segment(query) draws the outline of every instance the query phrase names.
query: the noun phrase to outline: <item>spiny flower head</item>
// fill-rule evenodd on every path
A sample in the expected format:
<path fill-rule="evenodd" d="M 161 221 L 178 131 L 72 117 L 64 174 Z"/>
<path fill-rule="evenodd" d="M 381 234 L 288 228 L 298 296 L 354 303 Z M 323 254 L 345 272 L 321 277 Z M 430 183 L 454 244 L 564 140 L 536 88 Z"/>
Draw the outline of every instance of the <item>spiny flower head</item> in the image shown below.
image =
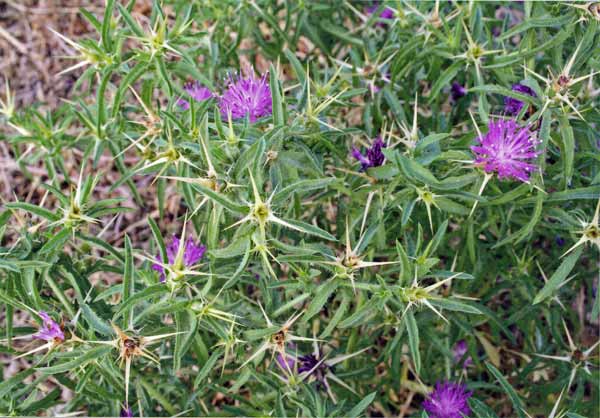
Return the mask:
<path fill-rule="evenodd" d="M 197 263 L 202 258 L 206 251 L 206 247 L 203 245 L 197 245 L 191 237 L 186 240 L 183 258 L 183 267 L 189 267 Z M 171 266 L 175 263 L 180 244 L 180 240 L 177 236 L 173 236 L 171 243 L 166 248 L 168 262 Z M 161 273 L 161 282 L 165 281 L 164 267 L 157 263 L 152 266 L 153 269 Z M 158 256 L 156 260 L 160 262 L 160 258 Z M 163 262 L 167 262 L 164 259 Z"/>
<path fill-rule="evenodd" d="M 470 148 L 476 155 L 475 163 L 482 166 L 487 173 L 497 172 L 499 178 L 513 178 L 526 183 L 529 179 L 530 172 L 538 168 L 531 163 L 538 154 L 536 150 L 537 140 L 533 133 L 529 131 L 529 127 L 519 127 L 514 120 L 504 120 L 500 119 L 495 121 L 490 120 L 488 133 L 479 137 L 479 144 Z"/>
<path fill-rule="evenodd" d="M 453 358 L 455 363 L 459 363 L 464 356 L 468 350 L 467 342 L 464 340 L 459 340 L 454 346 L 452 351 L 453 353 Z M 467 368 L 469 366 L 473 364 L 472 358 L 469 356 L 465 358 L 463 364 L 463 368 Z"/>
<path fill-rule="evenodd" d="M 64 334 L 62 330 L 58 324 L 44 311 L 40 311 L 39 314 L 43 321 L 43 326 L 39 329 L 38 333 L 34 334 L 33 338 L 44 340 L 48 342 L 63 342 L 65 338 Z"/>
<path fill-rule="evenodd" d="M 377 137 L 371 146 L 366 150 L 366 156 L 362 154 L 358 148 L 354 147 L 352 151 L 352 156 L 361 163 L 362 169 L 364 172 L 367 168 L 381 166 L 385 162 L 385 157 L 382 151 L 386 146 L 385 142 L 379 137 Z"/>
<path fill-rule="evenodd" d="M 469 415 L 471 411 L 467 401 L 471 397 L 472 393 L 467 391 L 465 386 L 451 382 L 440 383 L 438 382 L 435 387 L 435 389 L 423 403 L 423 406 L 431 418 L 462 418 Z"/>
<path fill-rule="evenodd" d="M 524 105 L 524 103 L 518 99 L 511 97 L 506 96 L 504 99 L 505 112 L 512 115 L 516 115 L 520 112 Z M 525 94 L 533 97 L 537 97 L 534 91 L 529 87 L 525 85 L 519 83 L 512 86 L 512 91 Z"/>
<path fill-rule="evenodd" d="M 230 77 L 227 89 L 222 95 L 219 100 L 219 106 L 222 117 L 226 120 L 231 113 L 232 119 L 242 119 L 248 115 L 250 122 L 255 122 L 258 118 L 272 114 L 272 101 L 270 87 L 267 79 L 268 73 L 265 73 L 260 79 L 253 76 L 244 78 L 240 75 L 235 78 Z"/>
<path fill-rule="evenodd" d="M 184 85 L 184 89 L 189 96 L 195 101 L 200 102 L 207 100 L 213 97 L 213 93 L 206 87 L 197 81 L 193 82 L 189 82 Z M 189 103 L 186 99 L 180 98 L 177 103 L 183 110 L 189 110 Z"/>

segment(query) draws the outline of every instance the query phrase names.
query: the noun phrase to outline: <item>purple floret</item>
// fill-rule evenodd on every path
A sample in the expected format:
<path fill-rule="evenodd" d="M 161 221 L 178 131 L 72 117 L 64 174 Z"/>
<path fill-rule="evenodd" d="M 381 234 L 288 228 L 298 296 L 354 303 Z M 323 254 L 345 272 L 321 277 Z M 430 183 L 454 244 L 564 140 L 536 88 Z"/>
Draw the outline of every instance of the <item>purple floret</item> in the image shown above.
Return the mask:
<path fill-rule="evenodd" d="M 184 85 L 184 89 L 188 95 L 189 94 L 192 99 L 198 102 L 201 102 L 209 99 L 213 97 L 213 93 L 206 87 L 197 81 L 194 82 L 187 83 Z M 189 109 L 189 102 L 184 99 L 178 99 L 177 104 L 184 110 Z"/>
<path fill-rule="evenodd" d="M 40 311 L 39 314 L 43 321 L 43 325 L 36 334 L 34 334 L 32 338 L 44 340 L 48 342 L 60 342 L 64 341 L 65 337 L 63 332 L 58 324 L 44 311 Z"/>
<path fill-rule="evenodd" d="M 183 266 L 188 267 L 192 266 L 198 262 L 202 258 L 206 251 L 206 247 L 203 245 L 196 245 L 191 237 L 186 241 L 183 257 Z M 177 236 L 174 236 L 171 242 L 166 249 L 169 266 L 174 264 L 179 250 L 180 240 Z M 161 273 L 161 283 L 166 280 L 163 267 L 159 264 L 154 264 L 151 268 Z M 157 257 L 157 261 L 160 261 L 160 257 Z M 166 261 L 162 260 L 164 264 Z"/>
<path fill-rule="evenodd" d="M 377 167 L 383 165 L 385 157 L 382 151 L 386 146 L 385 142 L 378 136 L 373 143 L 366 151 L 366 155 L 363 155 L 358 148 L 354 147 L 352 151 L 352 156 L 361 163 L 362 171 L 364 171 L 368 168 L 373 167 Z"/>
<path fill-rule="evenodd" d="M 131 408 L 130 407 L 126 407 L 121 410 L 120 415 L 121 418 L 133 418 L 133 412 Z"/>
<path fill-rule="evenodd" d="M 268 73 L 265 73 L 260 79 L 253 76 L 245 78 L 239 76 L 236 78 L 230 77 L 227 89 L 219 99 L 219 106 L 221 114 L 224 119 L 228 119 L 229 115 L 235 120 L 249 117 L 250 122 L 254 122 L 259 118 L 272 114 L 272 102 L 270 86 L 267 80 Z"/>
<path fill-rule="evenodd" d="M 394 10 L 389 7 L 385 6 L 377 18 L 385 20 L 390 20 L 394 18 Z M 369 16 L 376 12 L 379 7 L 378 3 L 371 6 L 366 8 L 366 12 Z M 384 27 L 388 24 L 387 23 L 382 21 L 378 21 L 375 26 Z"/>
<path fill-rule="evenodd" d="M 466 340 L 459 340 L 453 348 L 453 358 L 455 363 L 459 363 L 468 350 L 468 346 Z M 473 359 L 469 356 L 464 359 L 463 365 L 463 369 L 473 364 Z"/>
<path fill-rule="evenodd" d="M 277 362 L 282 369 L 286 372 L 289 373 L 293 371 L 294 371 L 296 362 L 294 358 L 293 357 L 286 354 L 285 355 L 285 359 L 284 361 L 284 356 L 280 353 L 278 353 L 276 357 Z"/>
<path fill-rule="evenodd" d="M 512 178 L 527 183 L 531 172 L 538 168 L 532 163 L 538 154 L 536 150 L 537 141 L 534 134 L 530 132 L 529 127 L 519 127 L 514 120 L 504 120 L 500 119 L 495 121 L 490 120 L 488 133 L 479 138 L 479 144 L 470 148 L 476 156 L 475 163 L 482 166 L 487 173 L 497 172 L 499 178 Z"/>
<path fill-rule="evenodd" d="M 438 382 L 435 387 L 434 391 L 429 395 L 428 399 L 423 402 L 423 406 L 430 418 L 462 418 L 469 415 L 471 411 L 467 400 L 472 396 L 472 392 L 467 391 L 464 385 L 451 382 L 440 383 Z"/>
<path fill-rule="evenodd" d="M 504 99 L 505 112 L 512 115 L 516 115 L 520 112 L 524 105 L 524 103 L 518 99 L 511 97 L 506 96 Z M 529 87 L 519 83 L 512 86 L 512 91 L 528 95 L 532 97 L 537 97 L 534 91 Z"/>
<path fill-rule="evenodd" d="M 460 98 L 465 96 L 467 92 L 467 89 L 457 82 L 453 82 L 452 86 L 451 87 L 451 95 L 454 102 L 455 102 Z"/>

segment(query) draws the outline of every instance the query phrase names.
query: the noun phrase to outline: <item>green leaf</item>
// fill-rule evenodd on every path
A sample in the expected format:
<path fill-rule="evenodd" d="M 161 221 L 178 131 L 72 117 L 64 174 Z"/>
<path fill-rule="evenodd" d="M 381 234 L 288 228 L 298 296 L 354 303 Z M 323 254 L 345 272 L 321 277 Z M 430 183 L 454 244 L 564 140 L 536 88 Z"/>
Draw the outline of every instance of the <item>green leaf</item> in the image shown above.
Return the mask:
<path fill-rule="evenodd" d="M 431 298 L 427 300 L 433 305 L 444 309 L 472 314 L 483 314 L 480 310 L 470 304 L 463 302 L 459 302 L 458 300 L 450 298 Z"/>
<path fill-rule="evenodd" d="M 71 235 L 71 230 L 67 228 L 63 228 L 57 233 L 53 235 L 51 239 L 46 242 L 38 252 L 42 255 L 51 253 L 58 248 L 58 249 L 62 250 L 65 244 L 69 239 Z"/>
<path fill-rule="evenodd" d="M 81 307 L 82 315 L 93 329 L 103 335 L 108 336 L 112 336 L 114 333 L 112 328 L 108 322 L 101 319 L 91 307 L 84 303 Z"/>
<path fill-rule="evenodd" d="M 28 377 L 36 371 L 33 367 L 30 367 L 1 382 L 0 383 L 0 398 L 3 398 L 17 386 L 21 383 Z"/>
<path fill-rule="evenodd" d="M 550 278 L 542 289 L 535 297 L 533 301 L 533 305 L 540 303 L 551 296 L 563 283 L 567 278 L 568 275 L 574 267 L 580 256 L 583 250 L 583 245 L 580 245 L 566 258 L 562 262 L 558 268 Z"/>
<path fill-rule="evenodd" d="M 355 418 L 361 415 L 368 407 L 371 404 L 375 398 L 377 394 L 377 392 L 376 391 L 371 393 L 365 397 L 356 405 L 348 412 L 347 417 L 351 418 Z"/>
<path fill-rule="evenodd" d="M 137 23 L 126 8 L 121 5 L 122 4 L 117 3 L 117 6 L 121 15 L 122 15 L 130 29 L 132 30 L 135 35 L 141 38 L 145 38 L 145 34 L 142 29 Z"/>
<path fill-rule="evenodd" d="M 322 308 L 325 304 L 330 296 L 338 287 L 339 281 L 335 279 L 332 279 L 322 284 L 316 289 L 314 298 L 308 307 L 303 317 L 304 322 L 308 320 L 320 312 Z"/>
<path fill-rule="evenodd" d="M 216 363 L 222 355 L 222 350 L 215 350 L 204 364 L 202 368 L 198 374 L 194 382 L 194 388 L 198 388 L 200 384 L 204 381 L 214 368 Z"/>
<path fill-rule="evenodd" d="M 114 6 L 115 0 L 107 0 L 105 7 L 101 33 L 102 33 L 102 44 L 106 52 L 109 53 L 112 49 L 112 40 L 110 34 L 110 30 L 112 18 L 112 14 Z"/>
<path fill-rule="evenodd" d="M 291 230 L 292 229 L 298 230 L 307 234 L 313 235 L 327 240 L 333 241 L 337 241 L 336 237 L 316 226 L 301 221 L 289 219 L 280 219 L 283 221 L 282 225 L 288 224 L 288 227 L 292 226 Z"/>
<path fill-rule="evenodd" d="M 284 111 L 281 92 L 276 70 L 271 63 L 270 70 L 270 84 L 269 82 L 272 100 L 272 110 L 273 122 L 275 126 L 283 126 L 285 122 L 284 117 Z"/>
<path fill-rule="evenodd" d="M 451 81 L 455 78 L 459 70 L 463 68 L 464 64 L 461 60 L 456 60 L 452 65 L 445 70 L 442 74 L 437 77 L 431 89 L 429 100 L 429 103 L 433 103 L 441 91 L 445 86 L 449 86 Z"/>
<path fill-rule="evenodd" d="M 325 178 L 323 179 L 307 179 L 298 181 L 287 186 L 275 194 L 272 199 L 272 203 L 279 203 L 283 201 L 289 197 L 293 193 L 300 193 L 315 190 L 321 189 L 325 189 L 332 183 L 338 180 L 334 178 Z"/>
<path fill-rule="evenodd" d="M 249 207 L 235 203 L 228 198 L 222 194 L 204 186 L 197 184 L 193 184 L 192 187 L 216 203 L 222 206 L 232 212 L 239 214 L 245 215 L 248 213 Z"/>
<path fill-rule="evenodd" d="M 511 400 L 515 411 L 520 418 L 524 417 L 523 410 L 524 410 L 524 406 L 521 400 L 516 392 L 499 370 L 490 363 L 486 361 L 486 366 L 498 381 Z"/>
<path fill-rule="evenodd" d="M 131 246 L 131 242 L 127 234 L 125 237 L 125 261 L 123 277 L 123 300 L 129 300 L 134 293 L 134 267 L 132 250 Z M 125 329 L 129 329 L 131 327 L 133 318 L 133 311 L 130 307 L 124 310 L 124 323 Z"/>
<path fill-rule="evenodd" d="M 573 130 L 566 116 L 560 117 L 560 129 L 562 141 L 561 150 L 563 153 L 562 159 L 563 163 L 563 171 L 562 175 L 564 180 L 564 188 L 566 189 L 570 183 L 573 175 L 574 157 L 575 143 Z"/>
<path fill-rule="evenodd" d="M 175 314 L 175 320 L 178 334 L 175 337 L 174 362 L 173 370 L 180 370 L 182 359 L 190 347 L 197 330 L 198 322 L 196 314 L 193 311 L 189 310 L 180 311 Z"/>
<path fill-rule="evenodd" d="M 11 209 L 21 209 L 34 214 L 41 217 L 53 222 L 60 220 L 60 216 L 48 210 L 35 205 L 23 202 L 13 202 L 11 203 L 6 203 L 4 207 Z"/>
<path fill-rule="evenodd" d="M 120 307 L 114 315 L 114 317 L 120 316 L 124 311 L 133 306 L 137 303 L 151 298 L 151 297 L 165 293 L 168 293 L 168 287 L 164 283 L 160 283 L 146 288 L 133 295 L 128 299 L 121 303 Z"/>
<path fill-rule="evenodd" d="M 113 347 L 103 345 L 85 351 L 82 355 L 72 360 L 49 367 L 43 367 L 35 369 L 39 372 L 48 375 L 62 373 L 77 370 L 81 366 L 91 361 L 106 355 L 111 351 Z"/>
<path fill-rule="evenodd" d="M 271 315 L 275 318 L 286 312 L 310 297 L 312 293 L 304 293 L 288 301 L 282 305 L 277 308 Z"/>
<path fill-rule="evenodd" d="M 412 159 L 407 158 L 395 150 L 389 157 L 393 157 L 404 173 L 409 179 L 416 180 L 430 186 L 434 186 L 439 184 L 439 182 L 431 172 L 426 168 Z M 384 149 L 384 154 L 388 155 L 388 151 Z"/>
<path fill-rule="evenodd" d="M 405 322 L 408 333 L 409 339 L 409 346 L 411 354 L 415 367 L 415 372 L 420 375 L 421 363 L 421 358 L 419 348 L 419 331 L 416 320 L 412 311 L 408 310 L 405 315 Z"/>

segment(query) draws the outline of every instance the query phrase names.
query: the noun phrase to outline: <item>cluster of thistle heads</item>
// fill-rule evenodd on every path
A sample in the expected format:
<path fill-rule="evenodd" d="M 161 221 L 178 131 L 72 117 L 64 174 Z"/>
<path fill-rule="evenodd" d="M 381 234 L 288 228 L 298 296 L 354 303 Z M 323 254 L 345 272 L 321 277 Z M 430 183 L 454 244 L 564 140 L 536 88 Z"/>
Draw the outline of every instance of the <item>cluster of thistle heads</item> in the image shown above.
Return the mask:
<path fill-rule="evenodd" d="M 482 168 L 489 175 L 495 173 L 501 179 L 513 179 L 526 183 L 536 168 L 534 161 L 537 156 L 535 135 L 528 126 L 520 126 L 516 120 L 499 118 L 490 122 L 487 134 L 478 134 L 478 144 L 470 147 L 475 155 L 474 164 Z M 227 89 L 218 98 L 222 118 L 247 118 L 252 122 L 271 114 L 271 90 L 264 74 L 261 78 L 254 77 L 230 79 Z M 333 381 L 348 387 L 334 374 L 335 360 L 324 358 L 318 347 L 313 354 L 289 355 L 280 343 L 275 348 L 277 352 L 277 362 L 285 380 L 293 375 L 316 382 L 334 398 L 329 384 Z M 157 256 L 152 268 L 159 273 L 159 282 L 164 283 L 175 274 L 174 281 L 189 273 L 201 261 L 207 248 L 190 238 L 174 236 L 166 248 L 166 257 Z M 468 416 L 470 409 L 467 401 L 472 394 L 463 383 L 444 382 L 437 384 L 422 406 L 434 418 L 450 418 Z M 378 136 L 363 154 L 356 146 L 352 150 L 352 155 L 360 164 L 361 172 L 385 164 L 384 149 L 389 145 Z M 118 339 L 112 342 L 121 350 L 121 356 L 128 370 L 132 359 L 139 355 L 152 359 L 152 355 L 140 343 L 117 329 Z M 44 324 L 34 337 L 48 342 L 42 348 L 52 348 L 65 342 L 65 336 L 61 327 L 44 312 L 38 312 Z M 215 94 L 197 82 L 185 84 L 184 89 L 192 100 L 200 102 L 214 98 Z M 506 98 L 506 114 L 515 114 L 521 111 L 523 103 L 513 98 Z M 462 360 L 467 351 L 466 342 L 461 340 L 454 348 L 455 361 Z M 121 416 L 133 416 L 127 399 Z M 514 90 L 533 94 L 529 88 L 520 84 L 513 87 Z M 180 98 L 178 103 L 183 110 L 189 110 L 189 101 Z M 472 364 L 471 357 L 467 357 L 462 363 L 465 368 Z M 461 91 L 453 85 L 452 90 Z M 163 338 L 170 335 L 158 336 Z"/>
<path fill-rule="evenodd" d="M 523 117 L 534 112 L 533 106 L 513 96 L 505 96 L 503 115 L 491 119 L 483 131 L 475 124 L 475 142 L 470 148 L 473 154 L 472 166 L 485 172 L 480 194 L 488 181 L 495 175 L 498 179 L 529 183 L 533 175 L 540 174 L 537 127 L 522 121 Z M 215 99 L 223 120 L 247 120 L 254 123 L 271 115 L 273 106 L 268 74 L 229 76 L 221 92 L 211 90 L 198 81 L 187 82 L 183 87 L 185 94 L 176 101 L 182 111 L 189 111 L 192 102 L 200 103 Z M 296 318 L 293 318 L 248 360 L 268 349 L 274 350 L 281 380 L 287 382 L 295 379 L 313 381 L 333 397 L 330 387 L 332 383 L 346 385 L 336 374 L 336 364 L 360 353 L 359 352 L 335 358 L 328 358 L 314 340 L 291 336 L 288 329 Z M 180 237 L 174 236 L 165 249 L 165 254 L 156 256 L 151 268 L 157 272 L 160 283 L 168 284 L 194 272 L 207 251 L 206 247 L 183 233 Z M 463 383 L 447 381 L 437 383 L 421 405 L 431 418 L 461 418 L 472 413 L 468 401 L 472 394 Z M 356 161 L 358 170 L 365 173 L 386 163 L 386 151 L 396 146 L 384 132 L 363 147 L 353 146 L 350 154 Z M 133 337 L 116 328 L 117 339 L 106 343 L 119 349 L 128 374 L 131 361 L 137 355 L 156 361 L 155 357 L 146 349 L 148 345 L 175 334 L 166 334 L 149 337 Z M 45 341 L 44 345 L 26 354 L 48 348 L 52 349 L 68 342 L 83 342 L 73 334 L 67 340 L 63 326 L 53 320 L 48 313 L 41 311 L 37 313 L 42 324 L 33 338 Z M 582 240 L 568 251 L 588 241 L 600 246 L 600 231 L 598 224 L 600 203 L 592 222 L 584 225 Z M 453 361 L 466 369 L 474 365 L 465 340 L 461 340 L 453 348 Z M 367 14 L 378 13 L 376 26 L 383 28 L 394 18 L 394 10 L 376 5 L 366 9 Z M 545 80 L 559 93 L 566 87 L 580 79 L 570 79 L 567 71 L 559 77 Z M 449 86 L 452 102 L 457 103 L 469 94 L 469 89 L 455 81 Z M 523 82 L 505 87 L 521 95 L 537 97 L 535 90 Z M 299 353 L 293 341 L 313 341 L 316 347 L 312 353 Z M 133 413 L 128 401 L 128 388 L 121 417 L 131 417 Z M 212 314 L 219 318 L 228 318 L 226 313 L 213 310 Z M 568 101 L 568 96 L 562 95 L 559 100 Z M 351 257 L 345 257 L 348 264 Z"/>

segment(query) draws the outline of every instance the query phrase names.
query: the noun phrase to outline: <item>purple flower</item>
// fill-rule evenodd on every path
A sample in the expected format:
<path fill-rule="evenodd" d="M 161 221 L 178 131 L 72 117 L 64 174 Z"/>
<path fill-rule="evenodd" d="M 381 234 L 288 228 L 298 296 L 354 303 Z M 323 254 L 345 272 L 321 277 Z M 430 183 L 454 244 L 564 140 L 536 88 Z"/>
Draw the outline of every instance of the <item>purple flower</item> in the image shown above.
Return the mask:
<path fill-rule="evenodd" d="M 200 102 L 207 100 L 213 97 L 212 92 L 206 87 L 197 81 L 193 82 L 189 82 L 184 85 L 184 89 L 195 101 Z M 184 110 L 189 110 L 189 102 L 182 98 L 177 101 L 177 104 Z"/>
<path fill-rule="evenodd" d="M 455 363 L 459 363 L 464 356 L 468 350 L 467 342 L 464 340 L 459 340 L 453 348 L 453 358 Z M 464 359 L 463 368 L 466 368 L 473 364 L 472 358 L 469 356 Z"/>
<path fill-rule="evenodd" d="M 451 88 L 451 96 L 454 102 L 455 102 L 460 98 L 466 95 L 467 91 L 467 89 L 457 82 L 453 82 Z"/>
<path fill-rule="evenodd" d="M 471 411 L 467 401 L 471 396 L 473 392 L 467 392 L 465 386 L 451 382 L 440 383 L 438 382 L 435 387 L 435 389 L 423 403 L 423 407 L 431 418 L 462 418 L 469 415 Z"/>
<path fill-rule="evenodd" d="M 507 96 L 504 98 L 505 112 L 512 115 L 516 115 L 520 112 L 524 105 L 524 103 L 518 99 Z M 512 91 L 525 94 L 533 97 L 537 97 L 534 91 L 529 87 L 519 83 L 512 86 Z"/>
<path fill-rule="evenodd" d="M 183 267 L 190 267 L 199 261 L 203 256 L 206 251 L 206 247 L 203 245 L 196 245 L 191 237 L 186 241 L 183 257 Z M 166 247 L 168 265 L 174 265 L 180 245 L 180 240 L 177 236 L 173 236 L 171 244 Z M 160 264 L 155 264 L 151 268 L 161 273 L 161 283 L 166 281 L 164 269 Z M 160 257 L 157 257 L 157 261 L 160 261 Z M 163 260 L 163 264 L 167 261 Z"/>
<path fill-rule="evenodd" d="M 381 12 L 378 17 L 380 21 L 377 22 L 375 26 L 384 27 L 388 24 L 385 22 L 381 21 L 381 19 L 388 20 L 390 20 L 394 18 L 394 10 L 389 7 L 385 6 Z M 375 4 L 371 6 L 366 8 L 366 14 L 371 15 L 377 11 L 379 7 L 379 4 Z"/>
<path fill-rule="evenodd" d="M 256 78 L 253 76 L 246 78 L 239 76 L 235 79 L 230 77 L 227 89 L 219 99 L 219 105 L 221 114 L 224 119 L 228 118 L 230 113 L 233 119 L 240 119 L 248 116 L 250 121 L 255 122 L 258 118 L 272 114 L 272 101 L 270 88 L 267 79 L 268 72 L 260 78 Z"/>
<path fill-rule="evenodd" d="M 478 139 L 479 144 L 470 148 L 476 155 L 475 163 L 481 165 L 487 173 L 496 172 L 499 178 L 513 178 L 526 183 L 529 179 L 530 172 L 538 168 L 530 162 L 539 154 L 536 150 L 537 141 L 534 134 L 529 131 L 529 127 L 520 127 L 512 120 L 504 120 L 500 119 L 495 121 L 490 120 L 488 133 Z"/>
<path fill-rule="evenodd" d="M 292 356 L 285 354 L 285 359 L 284 361 L 284 357 L 281 353 L 277 353 L 276 360 L 278 364 L 286 373 L 290 373 L 294 371 L 296 363 L 296 360 Z"/>
<path fill-rule="evenodd" d="M 366 156 L 362 154 L 358 148 L 354 147 L 352 151 L 352 156 L 361 163 L 362 171 L 365 171 L 367 168 L 380 166 L 384 164 L 385 158 L 382 149 L 386 147 L 386 145 L 383 140 L 379 137 L 377 137 L 371 146 L 366 150 Z"/>
<path fill-rule="evenodd" d="M 33 335 L 33 338 L 44 340 L 48 342 L 63 342 L 65 338 L 64 334 L 59 325 L 44 311 L 40 311 L 39 314 L 43 321 L 43 325 L 36 334 Z"/>
<path fill-rule="evenodd" d="M 321 382 L 325 382 L 327 373 L 333 368 L 324 362 L 326 361 L 322 361 L 313 354 L 309 354 L 304 356 L 299 357 L 299 362 L 300 364 L 298 368 L 299 373 L 309 372 L 317 381 Z M 318 356 L 322 359 L 322 355 Z"/>
<path fill-rule="evenodd" d="M 121 408 L 120 417 L 123 418 L 133 418 L 133 413 L 132 409 L 128 406 L 127 406 L 122 409 Z"/>

